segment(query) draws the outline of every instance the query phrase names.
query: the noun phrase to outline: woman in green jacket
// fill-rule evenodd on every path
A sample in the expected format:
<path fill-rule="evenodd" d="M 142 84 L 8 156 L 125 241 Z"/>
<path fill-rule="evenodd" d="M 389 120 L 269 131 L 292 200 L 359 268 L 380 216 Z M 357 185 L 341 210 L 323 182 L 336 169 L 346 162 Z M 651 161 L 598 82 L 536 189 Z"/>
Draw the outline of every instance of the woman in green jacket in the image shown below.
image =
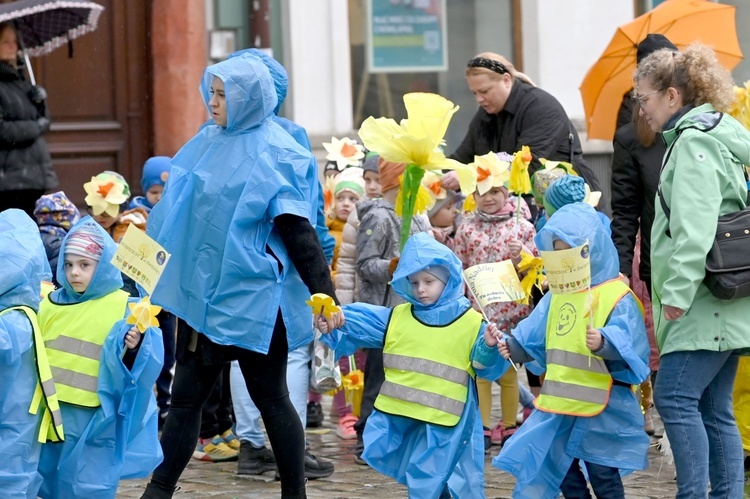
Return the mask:
<path fill-rule="evenodd" d="M 740 354 L 750 352 L 750 298 L 722 301 L 715 298 L 704 284 L 706 258 L 714 239 L 719 217 L 747 206 L 747 189 L 743 165 L 750 165 L 750 132 L 730 116 L 723 113 L 733 101 L 733 84 L 730 73 L 720 65 L 712 48 L 694 43 L 682 52 L 659 50 L 641 61 L 635 75 L 635 87 L 641 114 L 654 131 L 662 133 L 667 146 L 659 183 L 664 202 L 656 199 L 656 212 L 652 232 L 652 293 L 657 340 L 661 357 L 660 371 L 655 384 L 655 401 L 673 450 L 677 474 L 678 498 L 706 497 L 710 478 L 711 497 L 743 497 L 743 451 L 732 408 L 732 390 Z"/>

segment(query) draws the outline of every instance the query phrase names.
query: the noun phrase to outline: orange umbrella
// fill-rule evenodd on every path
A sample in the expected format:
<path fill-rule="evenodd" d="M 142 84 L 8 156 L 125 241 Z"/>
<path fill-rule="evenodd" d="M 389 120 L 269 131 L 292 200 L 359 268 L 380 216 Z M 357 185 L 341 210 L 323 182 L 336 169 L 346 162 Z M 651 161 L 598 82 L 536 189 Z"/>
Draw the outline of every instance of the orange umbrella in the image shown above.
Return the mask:
<path fill-rule="evenodd" d="M 723 65 L 731 70 L 743 59 L 737 36 L 734 6 L 715 3 L 707 0 L 667 0 L 651 11 L 618 28 L 616 33 L 609 45 L 597 62 L 590 69 L 580 87 L 585 110 L 588 138 L 612 140 L 615 131 L 617 114 L 624 96 L 633 86 L 633 74 L 636 68 L 636 52 L 638 43 L 650 33 L 661 33 L 681 49 L 694 42 L 700 42 L 712 47 Z"/>

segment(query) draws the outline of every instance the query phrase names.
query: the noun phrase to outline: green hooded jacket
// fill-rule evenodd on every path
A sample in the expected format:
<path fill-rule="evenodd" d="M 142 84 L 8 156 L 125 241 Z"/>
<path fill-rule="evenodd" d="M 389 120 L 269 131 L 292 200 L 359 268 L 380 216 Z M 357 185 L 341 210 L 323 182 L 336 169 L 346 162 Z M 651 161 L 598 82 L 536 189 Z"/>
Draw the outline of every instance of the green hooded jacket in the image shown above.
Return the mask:
<path fill-rule="evenodd" d="M 671 352 L 703 350 L 718 351 L 745 349 L 750 353 L 750 298 L 725 301 L 714 298 L 704 283 L 706 257 L 714 240 L 719 217 L 745 208 L 747 201 L 747 185 L 743 171 L 744 165 L 750 165 L 750 132 L 730 116 L 718 112 L 708 103 L 689 111 L 677 121 L 674 127 L 662 132 L 668 148 L 660 178 L 660 188 L 671 213 L 668 221 L 657 195 L 655 219 L 652 230 L 652 293 L 657 341 L 661 356 Z M 679 320 L 665 321 L 662 304 L 686 310 Z M 665 235 L 669 228 L 672 237 Z"/>

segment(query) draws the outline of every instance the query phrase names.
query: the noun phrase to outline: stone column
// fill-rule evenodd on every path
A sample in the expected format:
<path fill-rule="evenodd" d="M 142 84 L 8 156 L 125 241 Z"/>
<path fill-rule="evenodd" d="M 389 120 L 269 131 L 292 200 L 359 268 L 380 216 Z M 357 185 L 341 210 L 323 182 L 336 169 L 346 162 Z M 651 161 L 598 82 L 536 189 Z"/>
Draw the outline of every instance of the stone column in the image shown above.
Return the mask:
<path fill-rule="evenodd" d="M 154 154 L 172 156 L 196 133 L 200 125 L 209 118 L 198 90 L 200 79 L 208 62 L 205 2 L 177 0 L 153 0 L 151 27 L 151 33 L 153 73 L 153 86 Z"/>

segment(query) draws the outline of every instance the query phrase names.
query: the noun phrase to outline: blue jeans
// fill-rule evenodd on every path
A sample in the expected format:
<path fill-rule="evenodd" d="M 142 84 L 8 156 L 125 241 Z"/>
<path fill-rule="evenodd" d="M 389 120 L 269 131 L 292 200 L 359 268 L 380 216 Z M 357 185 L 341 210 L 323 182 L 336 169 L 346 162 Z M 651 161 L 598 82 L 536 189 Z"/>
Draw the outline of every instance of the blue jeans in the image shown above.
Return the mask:
<path fill-rule="evenodd" d="M 595 494 L 598 499 L 625 499 L 624 489 L 618 468 L 609 467 L 585 462 L 586 468 L 592 488 Z M 579 459 L 575 458 L 572 462 L 568 472 L 564 478 L 560 486 L 563 496 L 567 499 L 590 499 L 591 495 L 588 486 L 587 481 L 579 465 Z"/>
<path fill-rule="evenodd" d="M 742 444 L 733 414 L 732 395 L 734 382 L 738 364 L 738 357 L 734 351 L 720 352 L 700 350 L 670 353 L 661 357 L 659 373 L 654 388 L 654 402 L 663 422 L 674 455 L 678 490 L 676 499 L 706 497 L 710 481 L 711 487 L 710 498 L 742 498 L 744 481 Z"/>
<path fill-rule="evenodd" d="M 236 434 L 241 441 L 247 441 L 256 447 L 262 447 L 266 444 L 260 421 L 260 413 L 250 397 L 237 361 L 233 361 L 231 365 L 230 380 L 231 391 L 236 423 Z M 287 365 L 287 384 L 291 401 L 304 427 L 306 421 L 307 399 L 310 371 L 310 345 L 306 345 L 288 353 Z"/>

